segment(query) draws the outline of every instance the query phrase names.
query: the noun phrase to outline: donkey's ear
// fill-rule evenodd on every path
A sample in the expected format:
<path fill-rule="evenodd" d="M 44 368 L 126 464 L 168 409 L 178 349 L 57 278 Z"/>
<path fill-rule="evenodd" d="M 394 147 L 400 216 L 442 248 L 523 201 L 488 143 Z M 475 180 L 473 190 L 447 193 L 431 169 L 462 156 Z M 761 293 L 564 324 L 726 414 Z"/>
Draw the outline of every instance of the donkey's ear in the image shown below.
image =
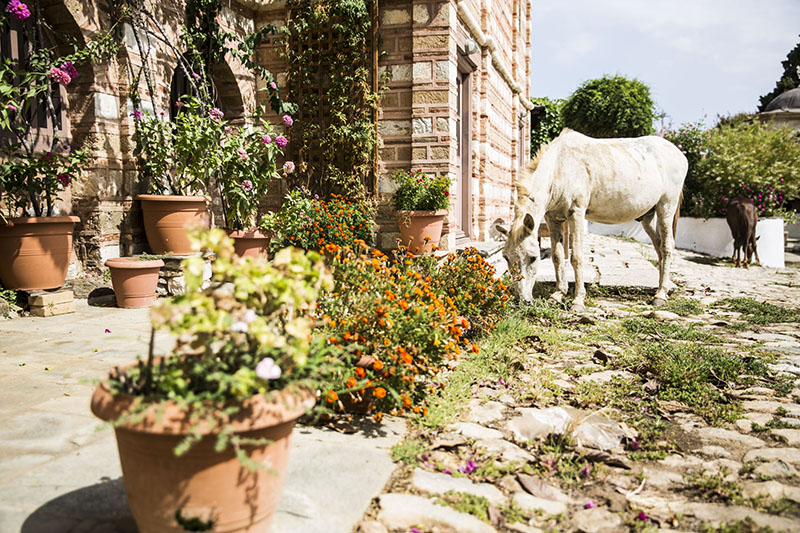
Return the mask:
<path fill-rule="evenodd" d="M 509 230 L 500 224 L 496 224 L 495 227 L 496 231 L 502 235 L 507 237 L 509 233 Z"/>
<path fill-rule="evenodd" d="M 535 222 L 533 217 L 528 213 L 527 212 L 523 220 L 524 227 L 527 233 L 529 234 L 533 232 L 535 228 Z"/>

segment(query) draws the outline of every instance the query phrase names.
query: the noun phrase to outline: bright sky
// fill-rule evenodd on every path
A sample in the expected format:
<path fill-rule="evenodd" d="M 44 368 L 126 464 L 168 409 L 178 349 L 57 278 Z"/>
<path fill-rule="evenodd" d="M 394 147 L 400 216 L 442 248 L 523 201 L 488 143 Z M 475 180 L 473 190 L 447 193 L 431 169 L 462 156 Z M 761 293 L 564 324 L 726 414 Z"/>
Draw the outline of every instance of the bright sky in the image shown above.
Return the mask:
<path fill-rule="evenodd" d="M 533 0 L 532 69 L 532 97 L 567 98 L 583 81 L 607 74 L 634 77 L 647 84 L 658 109 L 667 113 L 673 124 L 700 120 L 707 113 L 706 125 L 713 125 L 716 116 L 756 110 L 760 96 L 772 90 L 783 70 L 781 62 L 800 39 L 800 0 Z"/>

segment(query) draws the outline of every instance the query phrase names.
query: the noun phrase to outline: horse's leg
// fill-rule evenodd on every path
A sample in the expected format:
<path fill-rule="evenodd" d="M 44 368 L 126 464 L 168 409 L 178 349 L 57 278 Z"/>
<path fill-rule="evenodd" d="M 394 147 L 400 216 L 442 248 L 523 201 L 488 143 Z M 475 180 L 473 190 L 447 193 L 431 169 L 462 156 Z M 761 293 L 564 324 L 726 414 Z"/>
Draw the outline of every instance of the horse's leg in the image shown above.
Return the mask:
<path fill-rule="evenodd" d="M 656 251 L 660 263 L 662 257 L 661 244 L 661 240 L 656 226 L 654 223 L 655 211 L 644 216 L 641 222 L 643 228 L 650 239 Z"/>
<path fill-rule="evenodd" d="M 653 301 L 653 305 L 658 306 L 666 304 L 668 293 L 667 284 L 668 286 L 673 250 L 674 252 L 674 236 L 672 232 L 672 221 L 676 206 L 672 203 L 662 203 L 657 205 L 657 225 L 660 239 L 661 251 L 661 256 L 659 262 L 659 286 Z"/>
<path fill-rule="evenodd" d="M 554 266 L 556 281 L 556 290 L 550 297 L 560 303 L 566 295 L 568 290 L 568 283 L 566 277 L 566 260 L 565 262 L 566 244 L 563 231 L 564 224 L 551 218 L 552 217 L 545 216 L 548 227 L 553 229 L 550 230 L 551 250 L 551 256 Z"/>
<path fill-rule="evenodd" d="M 570 258 L 573 267 L 575 279 L 575 294 L 572 306 L 571 311 L 575 313 L 583 313 L 585 310 L 585 289 L 583 277 L 583 255 L 584 253 L 583 244 L 585 229 L 585 210 L 580 208 L 573 208 L 572 212 L 568 218 Z"/>

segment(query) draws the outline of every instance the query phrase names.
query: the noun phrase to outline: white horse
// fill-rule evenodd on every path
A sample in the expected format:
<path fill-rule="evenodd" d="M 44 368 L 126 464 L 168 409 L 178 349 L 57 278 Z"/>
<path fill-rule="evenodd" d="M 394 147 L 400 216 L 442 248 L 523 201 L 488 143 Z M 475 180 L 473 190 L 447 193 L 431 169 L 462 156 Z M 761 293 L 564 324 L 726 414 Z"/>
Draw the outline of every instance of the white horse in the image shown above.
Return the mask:
<path fill-rule="evenodd" d="M 586 219 L 611 225 L 639 219 L 655 247 L 659 260 L 659 285 L 653 304 L 662 306 L 666 301 L 675 230 L 688 163 L 682 152 L 670 142 L 658 136 L 611 139 L 594 139 L 566 128 L 556 139 L 542 147 L 516 183 L 517 195 L 514 218 L 510 230 L 498 225 L 497 230 L 505 235 L 507 240 L 503 253 L 510 268 L 516 265 L 522 276 L 515 288 L 523 301 L 530 302 L 540 259 L 540 251 L 537 238 L 539 226 L 544 216 L 551 236 L 552 255 L 556 276 L 556 291 L 551 296 L 560 302 L 568 291 L 563 233 L 564 222 L 568 223 L 571 260 L 575 277 L 575 289 L 572 312 L 583 312 L 585 308 L 585 290 L 583 276 L 583 247 Z"/>

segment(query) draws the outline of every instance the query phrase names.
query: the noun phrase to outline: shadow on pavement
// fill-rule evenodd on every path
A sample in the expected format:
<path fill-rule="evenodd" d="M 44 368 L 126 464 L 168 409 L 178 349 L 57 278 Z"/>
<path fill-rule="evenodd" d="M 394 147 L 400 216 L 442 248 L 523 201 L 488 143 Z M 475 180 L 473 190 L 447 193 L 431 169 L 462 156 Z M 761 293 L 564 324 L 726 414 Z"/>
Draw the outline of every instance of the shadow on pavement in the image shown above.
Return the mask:
<path fill-rule="evenodd" d="M 25 521 L 21 529 L 21 533 L 56 533 L 86 531 L 97 533 L 134 533 L 138 531 L 127 504 L 122 477 L 114 480 L 109 480 L 73 491 L 49 501 L 34 511 Z"/>

